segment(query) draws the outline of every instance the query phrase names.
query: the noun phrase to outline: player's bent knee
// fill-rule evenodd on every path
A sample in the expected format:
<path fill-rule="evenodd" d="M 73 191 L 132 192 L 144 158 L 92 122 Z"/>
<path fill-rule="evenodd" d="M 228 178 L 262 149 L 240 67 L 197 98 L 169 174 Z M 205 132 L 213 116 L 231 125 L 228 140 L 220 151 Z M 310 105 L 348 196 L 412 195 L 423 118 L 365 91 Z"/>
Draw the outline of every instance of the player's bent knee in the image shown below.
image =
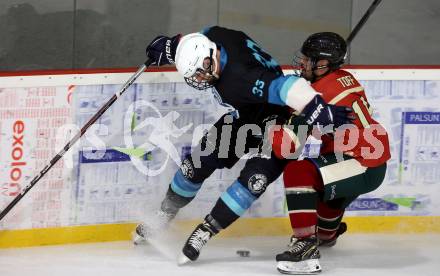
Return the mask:
<path fill-rule="evenodd" d="M 180 167 L 180 170 L 182 174 L 187 180 L 192 182 L 195 183 L 202 183 L 205 179 L 209 177 L 215 169 L 215 167 L 205 163 L 203 167 L 196 167 L 190 157 L 188 157 L 183 160 Z"/>
<path fill-rule="evenodd" d="M 269 177 L 265 173 L 261 173 L 257 172 L 259 173 L 242 173 L 239 178 L 239 182 L 253 195 L 257 197 L 264 193 L 267 187 L 270 183 Z"/>
<path fill-rule="evenodd" d="M 189 180 L 191 180 L 194 178 L 195 174 L 195 168 L 193 163 L 191 159 L 187 158 L 183 160 L 181 166 L 180 165 L 180 169 L 182 172 L 183 176 Z"/>
<path fill-rule="evenodd" d="M 190 174 L 187 170 L 183 169 L 179 169 L 176 173 L 173 178 L 170 185 L 170 189 L 176 194 L 182 197 L 191 198 L 195 197 L 198 191 L 200 190 L 202 183 L 193 182 L 190 178 L 186 177 Z"/>

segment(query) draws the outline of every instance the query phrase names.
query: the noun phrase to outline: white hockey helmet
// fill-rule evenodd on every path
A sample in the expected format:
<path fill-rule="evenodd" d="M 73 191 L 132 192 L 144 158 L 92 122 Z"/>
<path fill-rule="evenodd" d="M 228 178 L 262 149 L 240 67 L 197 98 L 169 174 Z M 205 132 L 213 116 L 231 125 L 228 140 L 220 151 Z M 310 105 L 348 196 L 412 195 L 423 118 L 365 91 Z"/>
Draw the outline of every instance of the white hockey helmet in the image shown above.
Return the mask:
<path fill-rule="evenodd" d="M 217 47 L 215 43 L 210 40 L 204 35 L 200 33 L 191 33 L 183 36 L 180 40 L 176 50 L 175 61 L 176 67 L 179 73 L 183 75 L 188 84 L 194 87 L 190 82 L 193 82 L 197 72 L 202 72 L 212 74 L 217 65 L 216 55 L 217 53 Z M 204 68 L 204 62 L 206 58 L 210 58 L 212 61 L 211 68 Z M 199 89 L 203 87 L 195 87 Z"/>

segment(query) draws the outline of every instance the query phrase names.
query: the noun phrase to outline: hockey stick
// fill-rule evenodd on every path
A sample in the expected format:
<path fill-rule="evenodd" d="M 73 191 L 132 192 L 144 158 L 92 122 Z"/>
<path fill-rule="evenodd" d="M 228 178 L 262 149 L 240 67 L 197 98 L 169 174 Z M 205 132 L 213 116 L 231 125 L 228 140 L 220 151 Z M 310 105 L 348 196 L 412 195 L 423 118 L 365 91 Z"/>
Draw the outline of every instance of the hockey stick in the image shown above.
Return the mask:
<path fill-rule="evenodd" d="M 7 206 L 0 214 L 0 222 L 9 212 L 25 195 L 63 156 L 80 138 L 84 135 L 88 128 L 96 122 L 103 114 L 134 82 L 151 64 L 152 60 L 148 59 L 146 62 L 139 67 L 135 74 L 133 74 L 117 93 L 114 94 L 101 108 L 81 129 L 64 147 L 61 151 L 56 154 L 48 164 L 31 180 L 29 184 L 24 187 L 20 193 Z"/>
<path fill-rule="evenodd" d="M 363 26 L 371 15 L 382 0 L 374 0 L 373 2 L 360 20 L 354 28 L 346 39 L 347 45 L 350 45 L 352 41 Z"/>

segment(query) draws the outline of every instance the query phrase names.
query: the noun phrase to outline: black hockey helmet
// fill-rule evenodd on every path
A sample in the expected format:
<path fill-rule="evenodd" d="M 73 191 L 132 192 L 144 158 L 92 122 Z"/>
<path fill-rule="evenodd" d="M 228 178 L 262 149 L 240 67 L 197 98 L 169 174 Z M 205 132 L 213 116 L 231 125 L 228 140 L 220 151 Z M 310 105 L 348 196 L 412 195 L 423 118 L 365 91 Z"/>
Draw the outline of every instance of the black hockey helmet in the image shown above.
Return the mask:
<path fill-rule="evenodd" d="M 319 32 L 311 35 L 306 39 L 302 46 L 301 51 L 302 54 L 310 58 L 315 62 L 319 60 L 325 59 L 329 61 L 329 66 L 334 69 L 340 67 L 345 61 L 347 49 L 347 45 L 345 40 L 341 36 L 336 33 L 332 32 Z"/>

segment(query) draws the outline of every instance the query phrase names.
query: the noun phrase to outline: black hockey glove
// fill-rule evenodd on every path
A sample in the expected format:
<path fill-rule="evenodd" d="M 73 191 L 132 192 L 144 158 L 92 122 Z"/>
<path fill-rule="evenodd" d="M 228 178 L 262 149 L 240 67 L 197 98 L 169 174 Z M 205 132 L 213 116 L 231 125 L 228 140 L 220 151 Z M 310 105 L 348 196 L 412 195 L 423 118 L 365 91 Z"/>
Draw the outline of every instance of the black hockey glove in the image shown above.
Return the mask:
<path fill-rule="evenodd" d="M 321 129 L 328 125 L 332 125 L 336 128 L 342 125 L 347 124 L 351 124 L 355 118 L 352 113 L 353 110 L 349 107 L 332 105 L 325 102 L 321 96 L 317 95 L 307 104 L 302 112 L 302 115 L 308 125 L 316 125 L 320 129 Z"/>
<path fill-rule="evenodd" d="M 158 66 L 170 64 L 174 64 L 175 55 L 178 43 L 181 35 L 179 34 L 173 37 L 158 36 L 147 46 L 146 50 L 146 54 L 149 59 L 153 61 L 152 63 Z"/>

